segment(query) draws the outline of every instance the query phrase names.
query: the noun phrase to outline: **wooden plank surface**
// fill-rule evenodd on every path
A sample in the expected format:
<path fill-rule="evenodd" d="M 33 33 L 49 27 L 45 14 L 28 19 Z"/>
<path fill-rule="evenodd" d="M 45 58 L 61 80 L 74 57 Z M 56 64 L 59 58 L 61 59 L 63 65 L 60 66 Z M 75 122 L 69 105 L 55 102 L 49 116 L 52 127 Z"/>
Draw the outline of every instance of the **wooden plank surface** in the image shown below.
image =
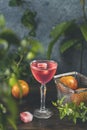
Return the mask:
<path fill-rule="evenodd" d="M 52 109 L 53 113 L 54 113 L 52 117 L 48 119 L 38 119 L 34 117 L 32 122 L 28 123 L 26 123 L 26 124 L 20 121 L 20 117 L 18 123 L 18 130 L 87 130 L 87 122 L 85 123 L 78 122 L 76 125 L 71 121 L 70 121 L 66 119 L 61 120 L 59 119 L 58 110 L 52 105 L 52 101 L 55 101 L 56 100 L 56 96 L 57 92 L 56 93 L 56 88 L 55 84 L 48 84 L 47 86 L 47 90 L 46 105 L 48 107 L 51 109 Z M 19 102 L 19 108 L 20 112 L 27 111 L 31 112 L 33 115 L 33 113 L 35 109 L 36 108 L 40 106 L 40 96 L 39 87 L 35 87 L 35 88 L 32 86 L 29 96 L 22 100 L 20 104 Z"/>

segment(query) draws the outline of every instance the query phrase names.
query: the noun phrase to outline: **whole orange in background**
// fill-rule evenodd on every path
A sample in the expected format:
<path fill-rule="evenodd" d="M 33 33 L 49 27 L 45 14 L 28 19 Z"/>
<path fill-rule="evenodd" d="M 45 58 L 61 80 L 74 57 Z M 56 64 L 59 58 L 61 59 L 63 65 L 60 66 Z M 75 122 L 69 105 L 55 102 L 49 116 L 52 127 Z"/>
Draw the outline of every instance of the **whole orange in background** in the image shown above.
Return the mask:
<path fill-rule="evenodd" d="M 78 88 L 78 83 L 77 79 L 73 76 L 64 76 L 60 78 L 60 81 L 65 85 L 70 88 L 74 90 Z"/>
<path fill-rule="evenodd" d="M 29 90 L 29 86 L 27 82 L 23 80 L 18 80 L 18 82 L 13 86 L 11 90 L 12 94 L 15 98 L 20 98 L 24 97 L 28 95 L 30 88 Z"/>

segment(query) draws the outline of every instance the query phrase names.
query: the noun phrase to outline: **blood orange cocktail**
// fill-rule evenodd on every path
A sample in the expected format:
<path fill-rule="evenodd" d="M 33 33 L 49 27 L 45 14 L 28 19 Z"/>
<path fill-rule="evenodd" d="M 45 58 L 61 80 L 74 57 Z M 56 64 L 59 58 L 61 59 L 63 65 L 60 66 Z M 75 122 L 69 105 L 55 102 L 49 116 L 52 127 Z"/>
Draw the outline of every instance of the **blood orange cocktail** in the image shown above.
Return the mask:
<path fill-rule="evenodd" d="M 35 60 L 31 62 L 30 65 L 31 70 L 33 75 L 38 82 L 41 83 L 40 91 L 41 97 L 41 104 L 40 109 L 36 109 L 34 113 L 34 116 L 38 118 L 41 118 L 46 119 L 52 116 L 52 112 L 48 109 L 45 108 L 45 104 L 46 92 L 46 86 L 45 84 L 47 83 L 52 79 L 56 72 L 57 66 L 58 65 L 57 62 L 56 62 L 52 60 Z"/>
<path fill-rule="evenodd" d="M 57 64 L 53 61 L 34 61 L 31 66 L 31 69 L 32 73 L 36 80 L 42 84 L 44 84 L 50 81 L 54 75 L 56 71 Z"/>

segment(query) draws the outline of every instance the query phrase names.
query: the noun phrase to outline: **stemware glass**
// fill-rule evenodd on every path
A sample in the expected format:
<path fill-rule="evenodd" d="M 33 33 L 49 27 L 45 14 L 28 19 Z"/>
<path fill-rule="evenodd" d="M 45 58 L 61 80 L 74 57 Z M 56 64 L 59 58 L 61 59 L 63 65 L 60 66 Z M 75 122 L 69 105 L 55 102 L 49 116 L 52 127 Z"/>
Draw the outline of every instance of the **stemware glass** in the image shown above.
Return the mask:
<path fill-rule="evenodd" d="M 53 113 L 52 112 L 51 110 L 46 108 L 45 106 L 46 94 L 46 83 L 47 83 L 52 79 L 56 72 L 58 64 L 56 64 L 58 63 L 52 60 L 33 60 L 30 64 L 31 71 L 35 79 L 40 83 L 41 83 L 40 92 L 41 98 L 41 102 L 40 109 L 36 109 L 34 112 L 34 116 L 38 118 L 41 118 L 46 119 L 51 117 Z"/>

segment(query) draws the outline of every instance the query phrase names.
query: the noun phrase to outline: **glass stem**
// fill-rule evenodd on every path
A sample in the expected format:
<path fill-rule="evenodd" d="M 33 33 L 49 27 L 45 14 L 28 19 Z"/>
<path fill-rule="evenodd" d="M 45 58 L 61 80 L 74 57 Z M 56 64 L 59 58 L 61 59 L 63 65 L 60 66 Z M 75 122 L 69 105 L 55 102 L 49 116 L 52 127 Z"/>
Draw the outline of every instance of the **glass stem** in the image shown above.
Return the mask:
<path fill-rule="evenodd" d="M 40 88 L 41 99 L 41 103 L 40 110 L 43 111 L 45 110 L 45 105 L 46 93 L 46 85 L 44 84 L 42 84 Z"/>

